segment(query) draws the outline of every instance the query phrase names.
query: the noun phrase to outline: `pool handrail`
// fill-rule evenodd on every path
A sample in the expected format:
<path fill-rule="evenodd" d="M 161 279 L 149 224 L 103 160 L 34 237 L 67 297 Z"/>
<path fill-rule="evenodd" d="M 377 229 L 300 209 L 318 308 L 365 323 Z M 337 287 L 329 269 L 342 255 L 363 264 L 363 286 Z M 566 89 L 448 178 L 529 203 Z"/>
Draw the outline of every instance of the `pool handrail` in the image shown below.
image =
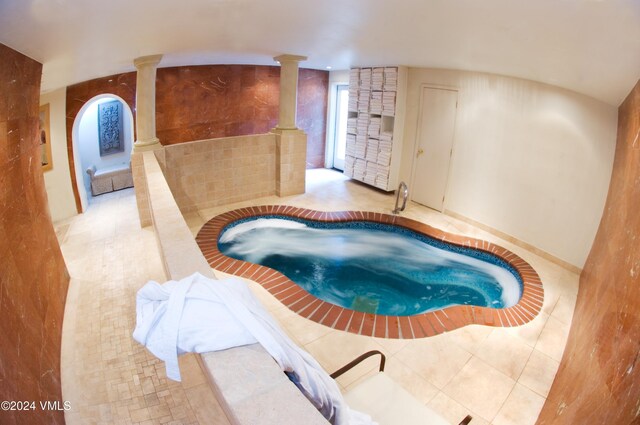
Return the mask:
<path fill-rule="evenodd" d="M 404 181 L 401 181 L 397 190 L 396 194 L 395 207 L 393 211 L 391 212 L 395 215 L 405 210 L 406 204 L 408 196 L 408 187 Z M 403 202 L 401 207 L 398 206 L 401 191 L 403 194 Z"/>

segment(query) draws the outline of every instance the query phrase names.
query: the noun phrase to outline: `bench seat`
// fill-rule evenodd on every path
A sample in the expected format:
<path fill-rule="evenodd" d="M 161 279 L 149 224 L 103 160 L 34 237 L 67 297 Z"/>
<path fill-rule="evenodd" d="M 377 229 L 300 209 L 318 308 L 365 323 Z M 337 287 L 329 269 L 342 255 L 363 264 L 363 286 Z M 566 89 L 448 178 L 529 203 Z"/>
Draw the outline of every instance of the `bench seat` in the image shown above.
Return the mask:
<path fill-rule="evenodd" d="M 133 187 L 133 182 L 131 166 L 130 163 L 103 168 L 99 170 L 97 170 L 94 164 L 86 170 L 87 174 L 90 176 L 91 190 L 93 196 L 94 196 L 130 187 Z"/>

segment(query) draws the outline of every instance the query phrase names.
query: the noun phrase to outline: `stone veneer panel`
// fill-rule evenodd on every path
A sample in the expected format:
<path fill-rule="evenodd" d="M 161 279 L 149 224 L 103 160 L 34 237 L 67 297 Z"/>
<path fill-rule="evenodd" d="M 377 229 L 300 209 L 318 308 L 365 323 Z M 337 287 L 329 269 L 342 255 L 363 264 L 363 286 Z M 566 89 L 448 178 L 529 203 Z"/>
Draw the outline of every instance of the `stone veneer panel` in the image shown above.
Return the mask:
<path fill-rule="evenodd" d="M 18 424 L 64 424 L 64 412 L 60 410 L 42 410 L 39 405 L 40 401 L 62 402 L 60 375 L 60 358 L 62 322 L 69 278 L 49 213 L 43 175 L 40 162 L 39 127 L 39 96 L 42 65 L 35 61 L 5 46 L 0 44 L 0 150 L 0 330 L 2 347 L 0 351 L 0 401 L 33 401 L 36 408 L 23 411 L 0 410 L 0 421 L 3 425 Z"/>
<path fill-rule="evenodd" d="M 275 167 L 276 161 L 275 156 L 276 148 L 275 135 L 271 134 L 233 137 L 177 144 L 165 147 L 165 176 L 179 207 L 184 212 L 271 195 L 275 194 Z"/>
<path fill-rule="evenodd" d="M 640 80 L 619 108 L 617 143 L 613 171 L 604 213 L 592 248 L 580 278 L 579 292 L 567 345 L 554 383 L 538 420 L 538 424 L 636 424 L 640 422 L 640 311 L 640 203 Z"/>
<path fill-rule="evenodd" d="M 301 194 L 305 192 L 306 173 L 305 161 L 307 152 L 306 147 L 307 136 L 303 131 L 297 130 L 281 130 L 274 130 L 276 141 L 275 190 L 277 195 L 283 197 L 297 194 Z"/>
<path fill-rule="evenodd" d="M 243 208 L 222 214 L 211 219 L 199 231 L 196 240 L 205 258 L 213 269 L 250 279 L 260 284 L 291 310 L 302 316 L 328 327 L 361 335 L 395 339 L 409 339 L 429 337 L 472 324 L 502 327 L 520 326 L 533 320 L 541 310 L 544 299 L 544 290 L 538 274 L 527 262 L 512 252 L 489 242 L 448 233 L 414 220 L 398 216 L 364 211 L 323 212 L 282 205 L 268 205 Z M 387 316 L 354 311 L 320 300 L 300 287 L 280 272 L 264 266 L 227 257 L 218 250 L 217 242 L 220 234 L 226 226 L 240 219 L 265 215 L 281 215 L 323 222 L 367 221 L 394 225 L 405 228 L 454 245 L 469 247 L 490 253 L 504 260 L 516 270 L 523 282 L 523 294 L 518 303 L 510 308 L 497 309 L 467 305 L 450 307 L 436 311 L 407 316 Z"/>
<path fill-rule="evenodd" d="M 143 152 L 134 152 L 131 156 L 131 163 L 132 173 L 135 189 L 137 208 L 141 227 L 146 227 L 152 225 L 152 219 L 150 211 L 146 178 L 146 174 L 144 169 Z"/>

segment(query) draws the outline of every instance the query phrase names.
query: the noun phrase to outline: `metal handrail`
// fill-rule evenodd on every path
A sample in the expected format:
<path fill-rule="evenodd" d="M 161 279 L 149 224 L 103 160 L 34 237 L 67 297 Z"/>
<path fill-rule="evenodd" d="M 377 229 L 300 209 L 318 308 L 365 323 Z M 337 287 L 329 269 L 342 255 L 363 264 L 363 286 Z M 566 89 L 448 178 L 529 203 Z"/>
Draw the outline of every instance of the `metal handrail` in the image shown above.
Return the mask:
<path fill-rule="evenodd" d="M 393 211 L 392 212 L 393 214 L 397 214 L 405 209 L 408 196 L 408 188 L 405 182 L 403 180 L 399 185 L 396 196 L 395 207 Z M 403 193 L 403 200 L 402 207 L 399 208 L 398 206 L 401 190 Z"/>
<path fill-rule="evenodd" d="M 386 356 L 381 352 L 377 350 L 371 350 L 361 355 L 344 366 L 331 374 L 330 375 L 331 378 L 335 379 L 350 370 L 354 367 L 359 364 L 366 359 L 372 356 L 376 355 L 380 355 L 379 372 L 383 372 L 385 367 L 386 360 Z M 468 415 L 457 425 L 467 425 L 472 421 L 472 416 Z"/>
<path fill-rule="evenodd" d="M 373 350 L 363 354 L 336 371 L 329 375 L 331 378 L 335 379 L 351 369 L 355 366 L 360 363 L 364 360 L 374 355 L 379 355 L 381 356 L 379 368 L 379 372 L 383 372 L 384 370 L 386 359 L 385 355 L 381 352 L 377 350 Z"/>

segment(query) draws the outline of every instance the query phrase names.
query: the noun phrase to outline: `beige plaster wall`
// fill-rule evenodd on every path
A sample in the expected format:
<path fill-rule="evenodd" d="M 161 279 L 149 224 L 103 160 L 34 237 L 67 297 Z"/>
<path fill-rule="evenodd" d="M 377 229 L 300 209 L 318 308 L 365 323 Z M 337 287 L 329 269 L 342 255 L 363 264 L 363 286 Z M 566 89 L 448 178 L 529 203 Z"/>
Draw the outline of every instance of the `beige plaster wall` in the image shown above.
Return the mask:
<path fill-rule="evenodd" d="M 44 173 L 45 186 L 47 193 L 49 209 L 54 222 L 76 215 L 76 207 L 71 185 L 66 140 L 65 114 L 66 102 L 66 87 L 40 95 L 40 105 L 50 104 L 50 135 L 53 163 L 53 169 Z"/>
<path fill-rule="evenodd" d="M 640 287 L 639 283 L 640 261 L 640 245 L 636 239 L 640 231 L 640 146 L 640 80 L 619 108 L 618 134 L 613 173 L 604 215 L 580 280 L 580 286 L 571 329 L 560 367 L 538 420 L 537 425 L 563 424 L 640 424 L 640 369 L 637 362 L 640 357 Z"/>
<path fill-rule="evenodd" d="M 577 93 L 541 83 L 495 75 L 461 71 L 409 68 L 405 134 L 400 178 L 411 183 L 409 188 L 430 183 L 411 181 L 422 85 L 458 89 L 458 104 L 452 157 L 444 208 L 456 213 L 517 238 L 577 267 L 582 267 L 591 247 L 603 210 L 612 169 L 616 137 L 617 111 L 615 107 Z"/>

